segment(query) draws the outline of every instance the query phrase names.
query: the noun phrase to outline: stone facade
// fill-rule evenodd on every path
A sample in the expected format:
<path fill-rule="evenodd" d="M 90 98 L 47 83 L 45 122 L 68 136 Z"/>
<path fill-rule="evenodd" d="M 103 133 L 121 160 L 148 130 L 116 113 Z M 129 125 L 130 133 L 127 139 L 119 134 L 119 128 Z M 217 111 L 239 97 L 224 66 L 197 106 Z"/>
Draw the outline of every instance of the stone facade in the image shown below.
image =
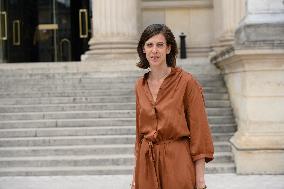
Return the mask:
<path fill-rule="evenodd" d="M 209 0 L 200 0 L 198 1 L 167 1 L 162 3 L 157 1 L 153 1 L 149 2 L 146 1 L 142 3 L 142 19 L 143 17 L 142 26 L 143 28 L 150 24 L 156 23 L 160 23 L 168 25 L 172 30 L 177 40 L 179 47 L 180 43 L 179 35 L 183 32 L 186 36 L 186 40 L 187 52 L 190 57 L 201 57 L 199 56 L 207 57 L 211 49 L 211 44 L 214 38 L 213 26 L 213 14 L 214 16 L 213 7 L 213 1 Z"/>
<path fill-rule="evenodd" d="M 90 42 L 91 48 L 87 55 L 92 56 L 97 53 L 102 39 L 105 47 L 113 52 L 111 46 L 103 41 L 109 37 L 118 37 L 119 41 L 126 41 L 130 50 L 133 46 L 133 53 L 136 45 L 133 41 L 146 26 L 153 23 L 160 23 L 168 25 L 176 36 L 178 44 L 181 32 L 185 33 L 188 57 L 193 60 L 197 57 L 206 58 L 210 57 L 212 62 L 216 64 L 222 71 L 229 91 L 238 126 L 238 130 L 231 140 L 236 162 L 237 172 L 241 174 L 261 174 L 265 173 L 274 174 L 284 174 L 284 121 L 283 117 L 284 107 L 284 10 L 283 0 L 220 0 L 150 1 L 128 0 L 131 5 L 125 9 L 114 0 L 113 9 L 122 9 L 126 11 L 125 16 L 134 22 L 126 22 L 118 16 L 107 18 L 106 22 L 119 23 L 129 29 L 120 36 L 114 25 L 109 24 L 107 31 L 106 26 L 102 27 L 104 20 L 94 10 L 94 18 L 98 17 L 98 23 L 94 22 L 94 36 Z M 107 6 L 98 3 L 102 0 L 94 0 L 94 9 L 101 10 L 100 6 Z M 112 9 L 105 9 L 105 17 Z M 124 35 L 130 31 L 131 35 Z"/>
<path fill-rule="evenodd" d="M 93 0 L 93 18 L 97 18 L 93 20 L 93 37 L 90 42 L 90 50 L 81 58 L 85 61 L 92 61 L 94 57 L 98 58 L 101 57 L 106 58 L 106 55 L 110 57 L 120 57 L 121 54 L 127 55 L 135 54 L 138 35 L 148 24 L 159 23 L 168 25 L 172 30 L 177 40 L 179 47 L 180 41 L 179 35 L 183 32 L 186 36 L 187 53 L 192 57 L 208 57 L 208 54 L 211 50 L 211 45 L 214 40 L 214 30 L 213 19 L 214 17 L 213 0 L 198 0 L 193 1 L 189 0 L 183 1 L 164 1 L 121 0 L 117 1 L 113 0 L 104 1 L 100 0 Z M 129 1 L 129 5 L 126 7 L 122 5 L 128 1 Z M 117 28 L 125 28 L 119 33 Z M 112 11 L 115 9 L 119 9 L 122 11 Z M 107 2 L 113 6 L 108 7 Z M 119 12 L 123 12 L 123 15 L 119 15 Z M 124 44 L 120 44 L 122 40 Z M 124 52 L 120 52 L 122 48 Z"/>
<path fill-rule="evenodd" d="M 279 0 L 262 1 L 256 0 L 247 0 L 247 14 L 236 30 L 235 35 L 235 43 L 230 47 L 218 53 L 211 59 L 223 72 L 230 95 L 238 126 L 238 130 L 231 139 L 236 162 L 237 172 L 241 174 L 284 174 L 284 119 L 283 115 L 284 109 L 284 27 L 284 8 L 283 1 Z"/>
<path fill-rule="evenodd" d="M 137 58 L 136 47 L 139 34 L 148 24 L 159 23 L 168 25 L 172 30 L 179 44 L 179 35 L 183 32 L 186 36 L 186 42 L 189 64 L 197 63 L 209 64 L 209 58 L 223 72 L 238 126 L 238 130 L 231 140 L 236 162 L 237 172 L 241 174 L 284 174 L 284 168 L 284 54 L 284 5 L 283 0 L 184 0 L 174 1 L 166 0 L 162 1 L 154 0 L 92 0 L 92 26 L 93 36 L 89 42 L 90 48 L 82 57 L 82 61 L 90 62 L 88 66 L 103 70 L 109 70 L 116 71 L 120 69 L 131 70 L 137 69 L 132 60 Z M 128 59 L 128 61 L 122 61 L 117 59 Z M 0 62 L 2 59 L 2 54 L 0 54 Z M 2 44 L 0 39 L 0 49 Z"/>

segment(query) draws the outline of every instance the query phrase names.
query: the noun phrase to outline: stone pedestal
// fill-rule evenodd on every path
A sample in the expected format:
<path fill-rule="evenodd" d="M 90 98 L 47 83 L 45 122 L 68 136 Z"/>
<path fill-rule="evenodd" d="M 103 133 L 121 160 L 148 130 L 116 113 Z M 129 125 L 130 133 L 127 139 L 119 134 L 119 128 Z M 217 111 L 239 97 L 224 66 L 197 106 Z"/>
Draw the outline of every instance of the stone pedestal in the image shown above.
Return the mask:
<path fill-rule="evenodd" d="M 244 20 L 240 24 L 235 34 L 236 40 L 235 39 L 236 45 L 235 43 L 236 48 L 253 48 L 257 47 L 258 49 L 262 48 L 266 49 L 267 48 L 284 48 L 284 0 L 247 0 L 247 14 Z"/>
<path fill-rule="evenodd" d="M 231 139 L 238 174 L 284 174 L 284 47 L 284 14 L 282 0 L 247 0 L 247 15 L 236 31 L 235 45 L 221 52 L 210 60 L 217 65 L 221 69 L 224 74 L 238 126 L 238 130 Z"/>
<path fill-rule="evenodd" d="M 86 54 L 82 56 L 82 61 L 93 61 L 99 59 L 118 59 L 122 58 L 124 59 L 133 58 L 137 57 L 136 49 L 138 41 L 137 36 L 138 34 L 137 15 L 139 12 L 138 6 L 139 0 L 93 0 L 92 2 L 93 16 L 92 14 L 93 32 L 93 36 L 89 42 L 90 50 L 86 52 Z"/>

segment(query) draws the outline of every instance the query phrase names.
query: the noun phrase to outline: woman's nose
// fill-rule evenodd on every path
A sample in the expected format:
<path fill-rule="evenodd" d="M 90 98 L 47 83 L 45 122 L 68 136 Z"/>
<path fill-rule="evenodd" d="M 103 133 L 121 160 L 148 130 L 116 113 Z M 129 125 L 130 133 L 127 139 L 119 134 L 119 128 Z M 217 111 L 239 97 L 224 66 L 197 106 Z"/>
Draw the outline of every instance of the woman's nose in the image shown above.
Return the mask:
<path fill-rule="evenodd" d="M 157 46 L 154 45 L 152 49 L 152 53 L 156 53 L 157 51 Z"/>

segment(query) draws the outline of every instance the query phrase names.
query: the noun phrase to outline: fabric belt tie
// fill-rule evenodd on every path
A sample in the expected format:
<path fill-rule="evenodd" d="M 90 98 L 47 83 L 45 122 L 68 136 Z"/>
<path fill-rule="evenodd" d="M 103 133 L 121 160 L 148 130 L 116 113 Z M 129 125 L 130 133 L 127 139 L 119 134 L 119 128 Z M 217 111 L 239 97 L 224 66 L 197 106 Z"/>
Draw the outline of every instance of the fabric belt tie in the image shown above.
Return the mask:
<path fill-rule="evenodd" d="M 156 157 L 155 159 L 154 146 L 157 145 L 163 145 L 167 144 L 184 139 L 184 138 L 177 139 L 173 139 L 161 141 L 153 141 L 149 139 L 144 137 L 142 140 L 142 141 L 145 140 L 145 141 L 148 145 L 148 153 L 144 154 L 147 156 L 148 155 L 149 157 L 153 172 L 154 180 L 154 185 L 155 189 L 160 189 L 159 183 L 159 179 L 157 170 L 155 165 Z"/>

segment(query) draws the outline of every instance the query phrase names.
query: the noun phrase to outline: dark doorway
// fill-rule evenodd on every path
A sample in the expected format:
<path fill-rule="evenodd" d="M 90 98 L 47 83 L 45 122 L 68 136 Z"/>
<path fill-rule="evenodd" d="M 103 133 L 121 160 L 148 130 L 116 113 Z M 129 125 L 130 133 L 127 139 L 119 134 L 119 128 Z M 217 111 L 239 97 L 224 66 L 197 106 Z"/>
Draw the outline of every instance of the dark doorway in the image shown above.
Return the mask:
<path fill-rule="evenodd" d="M 88 42 L 91 36 L 91 16 L 89 0 L 5 0 L 1 0 L 1 40 L 0 47 L 2 59 L 7 62 L 50 62 L 73 61 L 79 61 L 81 56 L 88 48 Z M 6 38 L 2 38 L 7 34 Z M 5 28 L 7 31 L 5 34 Z"/>

